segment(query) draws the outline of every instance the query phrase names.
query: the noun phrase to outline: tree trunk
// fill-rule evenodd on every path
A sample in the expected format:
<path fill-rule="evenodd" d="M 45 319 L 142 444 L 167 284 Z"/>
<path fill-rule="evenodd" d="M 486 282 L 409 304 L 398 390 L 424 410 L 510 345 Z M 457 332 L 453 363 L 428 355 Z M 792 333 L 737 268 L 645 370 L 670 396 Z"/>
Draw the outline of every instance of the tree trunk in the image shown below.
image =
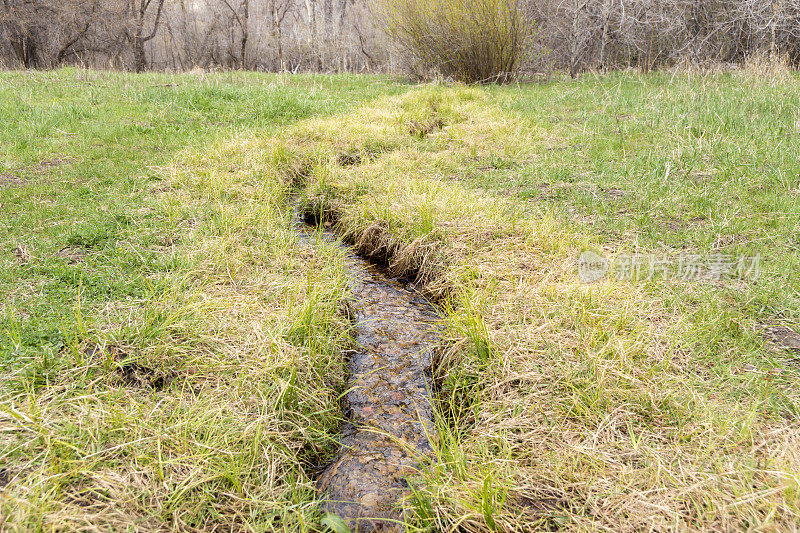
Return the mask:
<path fill-rule="evenodd" d="M 328 32 L 330 31 L 330 27 L 332 23 L 333 17 L 333 0 L 324 0 L 323 7 L 324 15 L 325 31 Z"/>
<path fill-rule="evenodd" d="M 321 70 L 321 63 L 317 48 L 318 42 L 318 33 L 316 13 L 316 0 L 306 0 L 306 7 L 308 16 L 310 45 L 312 58 L 312 64 L 316 70 Z"/>
<path fill-rule="evenodd" d="M 134 64 L 134 72 L 141 73 L 145 71 L 147 66 L 146 61 L 146 57 L 144 47 L 144 40 L 139 36 L 135 36 L 133 44 Z"/>
<path fill-rule="evenodd" d="M 603 7 L 603 24 L 601 42 L 599 54 L 599 68 L 604 69 L 606 68 L 606 52 L 609 39 L 609 30 L 612 5 L 613 0 L 605 0 Z"/>
<path fill-rule="evenodd" d="M 39 53 L 36 36 L 31 34 L 26 28 L 12 27 L 10 39 L 10 43 L 13 50 L 18 59 L 26 69 L 36 69 L 40 67 L 39 57 Z"/>
<path fill-rule="evenodd" d="M 585 35 L 582 33 L 586 30 L 581 27 L 581 13 L 586 7 L 586 1 L 575 0 L 574 5 L 574 10 L 572 24 L 572 39 L 570 65 L 570 77 L 575 78 L 580 70 L 583 53 Z"/>
<path fill-rule="evenodd" d="M 241 38 L 240 61 L 240 65 L 243 70 L 247 70 L 248 66 L 246 54 L 247 50 L 247 45 L 249 37 L 249 0 L 243 0 L 243 15 L 241 21 L 241 28 L 242 34 Z"/>
<path fill-rule="evenodd" d="M 347 11 L 347 4 L 348 0 L 340 0 L 339 10 L 340 10 L 338 19 L 337 30 L 337 36 L 341 33 L 345 20 Z"/>
<path fill-rule="evenodd" d="M 143 33 L 144 31 L 144 12 L 139 12 L 136 24 L 136 31 L 133 39 L 134 71 L 138 73 L 144 72 L 146 68 L 146 60 L 144 46 L 145 42 Z"/>
<path fill-rule="evenodd" d="M 135 19 L 136 29 L 135 34 L 132 39 L 132 45 L 134 57 L 134 68 L 135 72 L 140 73 L 146 70 L 147 66 L 145 50 L 145 43 L 154 38 L 160 25 L 165 0 L 158 0 L 153 27 L 149 34 L 145 34 L 145 19 L 150 2 L 149 0 L 139 0 L 138 7 L 135 11 Z"/>
<path fill-rule="evenodd" d="M 770 59 L 774 61 L 777 59 L 779 51 L 777 41 L 777 27 L 780 17 L 781 6 L 779 0 L 773 0 L 772 9 L 773 14 L 770 30 L 771 35 L 770 38 Z"/>
<path fill-rule="evenodd" d="M 279 67 L 281 72 L 285 72 L 285 65 L 283 57 L 282 37 L 281 22 L 278 13 L 278 9 L 275 3 L 273 3 L 273 18 L 275 29 L 276 34 L 277 48 L 279 63 Z"/>
<path fill-rule="evenodd" d="M 38 69 L 40 65 L 39 62 L 38 52 L 36 40 L 27 36 L 22 38 L 23 58 L 25 67 L 29 69 Z"/>

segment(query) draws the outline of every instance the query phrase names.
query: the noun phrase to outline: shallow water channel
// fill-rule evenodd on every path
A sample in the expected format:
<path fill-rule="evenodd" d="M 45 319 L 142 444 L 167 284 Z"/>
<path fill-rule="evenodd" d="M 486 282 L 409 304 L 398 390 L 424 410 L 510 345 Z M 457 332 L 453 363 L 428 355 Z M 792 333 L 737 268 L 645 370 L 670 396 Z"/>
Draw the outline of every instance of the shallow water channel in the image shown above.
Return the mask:
<path fill-rule="evenodd" d="M 350 375 L 345 404 L 349 421 L 343 429 L 338 456 L 320 475 L 317 482 L 326 510 L 346 520 L 353 531 L 391 531 L 399 528 L 396 521 L 403 518 L 397 502 L 409 491 L 405 478 L 417 471 L 421 463 L 431 452 L 429 441 L 434 432 L 430 399 L 430 372 L 433 346 L 437 338 L 435 323 L 438 317 L 435 308 L 410 286 L 392 278 L 385 270 L 354 254 L 351 248 L 345 246 L 350 273 L 351 303 L 357 347 L 348 362 Z M 335 234 L 299 222 L 296 227 L 305 242 L 314 247 L 321 240 L 336 242 Z"/>

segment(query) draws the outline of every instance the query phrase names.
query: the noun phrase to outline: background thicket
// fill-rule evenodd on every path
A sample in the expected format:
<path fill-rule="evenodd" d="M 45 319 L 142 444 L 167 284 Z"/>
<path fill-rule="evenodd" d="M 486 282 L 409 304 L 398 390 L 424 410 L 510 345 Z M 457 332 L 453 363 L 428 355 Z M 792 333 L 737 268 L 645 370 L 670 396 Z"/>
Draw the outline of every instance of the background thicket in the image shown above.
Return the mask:
<path fill-rule="evenodd" d="M 408 35 L 379 15 L 388 6 L 397 6 L 398 0 L 275 0 L 0 0 L 0 64 L 6 67 L 50 68 L 66 65 L 137 70 L 183 70 L 216 68 L 276 71 L 378 71 L 397 72 L 411 65 L 417 68 L 430 67 L 430 59 L 410 52 Z M 522 69 L 534 73 L 560 68 L 574 74 L 587 70 L 637 67 L 646 70 L 685 61 L 697 63 L 740 63 L 753 54 L 770 54 L 797 65 L 800 61 L 800 0 L 513 0 L 516 23 L 536 26 L 536 36 L 528 43 Z M 465 13 L 481 8 L 500 7 L 495 16 L 478 18 L 491 26 L 504 18 L 501 0 L 469 2 L 462 0 L 413 0 L 405 5 L 448 4 L 453 8 L 471 6 Z M 435 62 L 442 74 L 462 77 L 456 67 L 451 71 Z M 444 31 L 429 18 L 420 29 Z M 484 42 L 499 42 L 490 30 Z M 454 50 L 434 49 L 434 54 L 449 53 Z M 475 66 L 481 57 L 471 57 Z"/>

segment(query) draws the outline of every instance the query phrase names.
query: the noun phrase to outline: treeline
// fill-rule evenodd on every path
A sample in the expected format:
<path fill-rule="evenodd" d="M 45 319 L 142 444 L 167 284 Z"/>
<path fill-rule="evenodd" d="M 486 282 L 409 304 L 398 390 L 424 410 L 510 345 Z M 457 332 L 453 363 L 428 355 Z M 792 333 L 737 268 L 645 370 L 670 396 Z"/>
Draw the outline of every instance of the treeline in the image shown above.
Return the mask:
<path fill-rule="evenodd" d="M 7 67 L 47 68 L 69 65 L 136 70 L 187 70 L 195 68 L 220 69 L 352 71 L 373 70 L 388 67 L 388 60 L 370 17 L 366 0 L 0 0 L 0 61 Z"/>
<path fill-rule="evenodd" d="M 538 21 L 538 46 L 555 65 L 574 74 L 587 69 L 637 67 L 647 70 L 684 61 L 703 63 L 740 63 L 752 54 L 769 55 L 789 61 L 796 67 L 800 62 L 800 0 L 530 0 L 527 5 L 528 15 Z"/>
<path fill-rule="evenodd" d="M 386 37 L 385 20 L 380 16 L 382 0 L 0 0 L 0 65 L 10 68 L 52 68 L 69 65 L 136 70 L 242 69 L 276 71 L 396 71 L 409 63 L 403 49 Z M 635 67 L 647 70 L 682 61 L 738 63 L 755 52 L 780 55 L 795 65 L 800 64 L 800 0 L 511 0 L 508 4 L 535 28 L 520 68 L 529 71 L 560 69 L 576 74 L 584 70 Z"/>

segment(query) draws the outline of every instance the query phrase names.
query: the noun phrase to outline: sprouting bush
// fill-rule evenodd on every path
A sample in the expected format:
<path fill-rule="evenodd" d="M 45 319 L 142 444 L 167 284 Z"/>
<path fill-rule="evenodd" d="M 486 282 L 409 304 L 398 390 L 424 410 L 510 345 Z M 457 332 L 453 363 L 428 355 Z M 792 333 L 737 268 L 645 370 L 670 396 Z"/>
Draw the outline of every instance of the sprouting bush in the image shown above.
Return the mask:
<path fill-rule="evenodd" d="M 533 24 L 525 18 L 521 5 L 521 0 L 382 0 L 376 3 L 388 34 L 397 45 L 414 74 L 420 77 L 442 76 L 468 83 L 500 81 L 506 80 L 515 73 L 523 58 L 529 38 L 532 34 Z"/>

